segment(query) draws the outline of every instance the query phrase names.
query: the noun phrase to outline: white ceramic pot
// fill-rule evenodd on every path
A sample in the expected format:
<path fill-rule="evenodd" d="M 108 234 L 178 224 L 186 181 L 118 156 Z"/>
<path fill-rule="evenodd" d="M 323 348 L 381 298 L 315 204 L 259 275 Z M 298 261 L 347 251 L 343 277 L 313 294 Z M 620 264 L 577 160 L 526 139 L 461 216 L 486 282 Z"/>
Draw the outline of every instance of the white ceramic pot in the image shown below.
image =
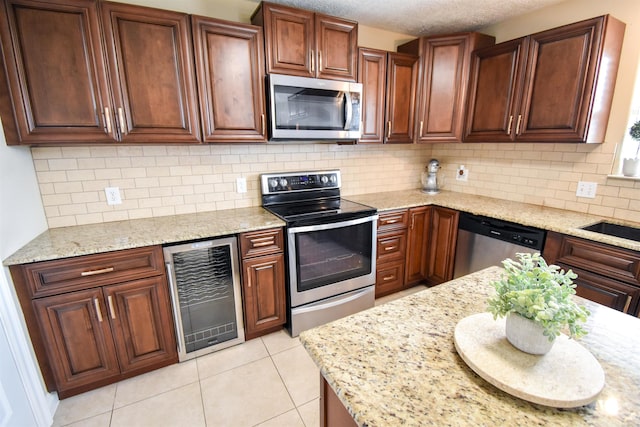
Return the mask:
<path fill-rule="evenodd" d="M 636 158 L 637 159 L 625 158 L 623 162 L 622 172 L 624 176 L 632 177 L 636 176 L 640 176 L 640 159 Z"/>
<path fill-rule="evenodd" d="M 530 354 L 541 355 L 550 351 L 555 341 L 550 341 L 543 333 L 543 327 L 533 321 L 515 313 L 510 313 L 506 319 L 506 335 L 508 340 L 513 346 L 522 351 Z"/>

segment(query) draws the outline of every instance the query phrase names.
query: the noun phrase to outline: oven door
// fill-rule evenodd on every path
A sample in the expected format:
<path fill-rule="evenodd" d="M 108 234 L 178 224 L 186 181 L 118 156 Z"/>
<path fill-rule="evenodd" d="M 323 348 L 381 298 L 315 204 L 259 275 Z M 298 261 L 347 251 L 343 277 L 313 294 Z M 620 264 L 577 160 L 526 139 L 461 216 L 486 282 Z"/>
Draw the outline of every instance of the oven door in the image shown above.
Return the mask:
<path fill-rule="evenodd" d="M 323 224 L 288 228 L 288 254 L 290 297 L 291 308 L 327 298 L 367 286 L 373 285 L 375 281 L 376 239 L 376 225 L 378 214 L 362 218 Z"/>

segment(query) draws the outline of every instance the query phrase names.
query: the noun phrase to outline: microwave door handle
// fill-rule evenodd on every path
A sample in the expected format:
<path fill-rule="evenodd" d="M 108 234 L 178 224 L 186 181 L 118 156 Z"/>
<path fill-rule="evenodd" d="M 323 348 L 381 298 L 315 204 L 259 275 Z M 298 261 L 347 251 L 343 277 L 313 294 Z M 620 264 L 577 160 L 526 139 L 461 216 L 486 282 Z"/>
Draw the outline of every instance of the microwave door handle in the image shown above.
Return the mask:
<path fill-rule="evenodd" d="M 351 124 L 353 113 L 353 108 L 351 100 L 351 96 L 350 92 L 346 91 L 344 92 L 345 102 L 345 108 L 346 112 L 345 117 L 345 123 L 344 130 L 349 130 Z"/>

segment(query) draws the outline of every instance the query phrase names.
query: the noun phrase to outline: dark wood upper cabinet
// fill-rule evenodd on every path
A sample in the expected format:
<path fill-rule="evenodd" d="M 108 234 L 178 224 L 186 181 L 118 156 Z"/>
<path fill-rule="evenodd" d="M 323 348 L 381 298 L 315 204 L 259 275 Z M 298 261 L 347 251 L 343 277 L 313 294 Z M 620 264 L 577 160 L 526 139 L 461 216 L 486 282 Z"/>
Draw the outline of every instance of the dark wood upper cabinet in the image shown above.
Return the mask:
<path fill-rule="evenodd" d="M 189 16 L 185 14 L 119 3 L 99 2 L 92 0 L 63 0 L 55 2 L 24 0 L 9 0 L 5 2 L 6 14 L 0 14 L 0 26 L 6 74 L 0 77 L 0 92 L 9 96 L 0 96 L 0 109 L 5 125 L 8 144 L 106 143 L 111 142 L 142 143 L 199 142 L 200 132 Z"/>
<path fill-rule="evenodd" d="M 264 27 L 266 62 L 266 73 L 288 74 L 300 76 L 349 81 L 356 81 L 357 41 L 357 23 L 355 22 L 298 9 L 266 2 L 262 2 L 252 17 L 252 23 Z"/>
<path fill-rule="evenodd" d="M 362 135 L 358 142 L 361 143 L 384 143 L 385 117 L 385 104 L 386 84 L 387 62 L 387 51 L 367 48 L 359 48 L 358 55 L 358 77 L 357 81 L 363 85 L 363 89 L 361 103 L 362 131 Z"/>
<path fill-rule="evenodd" d="M 386 110 L 385 116 L 386 120 L 385 143 L 413 143 L 415 116 L 415 105 L 418 69 L 418 57 L 413 55 L 398 53 L 389 53 L 387 67 Z"/>
<path fill-rule="evenodd" d="M 120 140 L 128 143 L 153 142 L 198 142 L 200 133 L 189 16 L 186 14 L 119 3 L 103 2 L 101 8 L 114 100 L 114 113 Z"/>
<path fill-rule="evenodd" d="M 192 16 L 192 24 L 201 119 L 204 142 L 266 142 L 264 60 L 262 29 L 256 26 L 239 24 L 205 17 Z"/>
<path fill-rule="evenodd" d="M 115 140 L 105 113 L 109 116 L 112 109 L 110 89 L 107 79 L 97 3 L 92 0 L 80 0 L 57 2 L 22 0 L 8 0 L 1 6 L 5 9 L 0 15 L 0 25 L 1 45 L 4 67 L 0 90 L 1 113 L 8 144 L 40 144 L 70 142 L 84 142 L 107 143 Z"/>
<path fill-rule="evenodd" d="M 466 126 L 464 140 L 470 142 L 526 141 L 535 142 L 603 142 L 610 111 L 625 25 L 610 16 L 606 15 L 534 34 L 526 37 L 475 51 L 472 59 L 471 78 L 471 96 L 468 105 Z"/>
<path fill-rule="evenodd" d="M 399 52 L 409 53 L 420 56 L 420 63 L 416 117 L 416 131 L 415 142 L 420 143 L 449 142 L 462 142 L 465 108 L 467 99 L 471 52 L 478 48 L 494 45 L 495 41 L 494 37 L 478 33 L 462 33 L 443 36 L 423 37 L 412 41 L 398 47 Z"/>

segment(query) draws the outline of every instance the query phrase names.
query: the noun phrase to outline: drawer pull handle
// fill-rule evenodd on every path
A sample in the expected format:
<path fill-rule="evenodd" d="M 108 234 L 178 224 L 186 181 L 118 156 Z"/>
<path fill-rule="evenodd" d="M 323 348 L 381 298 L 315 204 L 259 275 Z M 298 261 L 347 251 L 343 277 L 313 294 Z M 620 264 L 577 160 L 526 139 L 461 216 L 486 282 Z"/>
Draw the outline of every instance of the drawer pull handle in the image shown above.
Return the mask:
<path fill-rule="evenodd" d="M 255 247 L 260 247 L 267 246 L 275 244 L 273 240 L 272 239 L 268 239 L 270 240 L 262 242 L 253 241 L 252 244 Z"/>
<path fill-rule="evenodd" d="M 632 300 L 632 296 L 630 295 L 628 295 L 626 301 L 623 311 L 624 313 L 628 313 L 629 308 Z"/>
<path fill-rule="evenodd" d="M 389 251 L 397 249 L 397 246 L 388 246 L 387 248 L 386 246 L 384 250 L 386 251 Z"/>
<path fill-rule="evenodd" d="M 392 280 L 396 277 L 394 275 L 390 275 L 385 277 L 384 276 L 383 281 L 387 281 Z"/>
<path fill-rule="evenodd" d="M 93 299 L 94 305 L 99 322 L 102 322 L 103 320 L 102 314 L 101 311 L 99 304 L 99 302 L 97 298 L 95 298 Z"/>
<path fill-rule="evenodd" d="M 116 319 L 115 312 L 113 304 L 113 300 L 111 295 L 109 295 L 108 298 L 108 303 L 110 314 L 112 319 Z"/>
<path fill-rule="evenodd" d="M 399 221 L 398 219 L 388 219 L 390 220 L 385 220 L 384 223 L 387 224 L 391 224 L 395 223 Z"/>
<path fill-rule="evenodd" d="M 81 272 L 81 276 L 84 277 L 102 274 L 108 273 L 114 271 L 114 267 L 107 267 L 102 269 L 86 271 Z"/>

